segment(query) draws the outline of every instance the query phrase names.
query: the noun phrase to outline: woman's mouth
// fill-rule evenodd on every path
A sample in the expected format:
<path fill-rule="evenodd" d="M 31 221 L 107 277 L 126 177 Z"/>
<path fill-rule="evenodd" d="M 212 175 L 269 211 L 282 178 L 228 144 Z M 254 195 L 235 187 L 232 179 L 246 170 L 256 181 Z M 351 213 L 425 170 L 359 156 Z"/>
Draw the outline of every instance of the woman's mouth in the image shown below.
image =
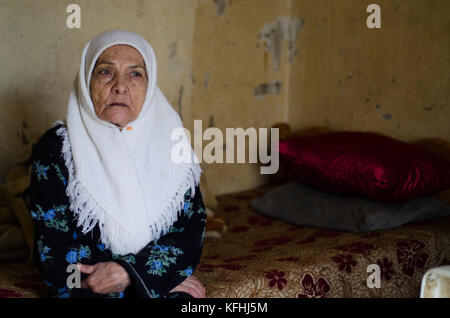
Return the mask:
<path fill-rule="evenodd" d="M 109 106 L 128 106 L 126 104 L 122 103 L 113 103 L 109 104 Z"/>

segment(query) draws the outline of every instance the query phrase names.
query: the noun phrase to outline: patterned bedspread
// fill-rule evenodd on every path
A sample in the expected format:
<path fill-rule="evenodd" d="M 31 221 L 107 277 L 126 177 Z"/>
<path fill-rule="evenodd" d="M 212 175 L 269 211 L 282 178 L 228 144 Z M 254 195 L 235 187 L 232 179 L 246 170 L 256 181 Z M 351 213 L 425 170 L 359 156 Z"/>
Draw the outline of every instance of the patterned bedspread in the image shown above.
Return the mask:
<path fill-rule="evenodd" d="M 407 225 L 400 228 L 363 234 L 347 233 L 296 226 L 272 219 L 259 214 L 249 207 L 251 200 L 273 189 L 275 184 L 257 189 L 225 195 L 218 197 L 220 213 L 226 214 L 229 230 L 221 239 L 206 238 L 202 258 L 195 273 L 205 285 L 208 297 L 299 297 L 303 298 L 316 297 L 419 297 L 421 278 L 428 269 L 437 266 L 450 264 L 450 218 L 428 221 Z M 30 265 L 11 262 L 0 262 L 0 297 L 45 297 L 46 287 L 37 271 Z M 366 272 L 369 264 L 377 264 L 380 268 L 380 289 L 367 287 L 367 279 L 371 273 Z"/>
<path fill-rule="evenodd" d="M 289 224 L 266 217 L 254 211 L 250 206 L 251 200 L 273 189 L 273 185 L 249 191 L 225 195 L 218 198 L 220 210 L 227 218 L 229 230 L 221 239 L 207 239 L 200 264 L 195 273 L 206 286 L 208 297 L 293 297 L 297 298 L 326 297 L 419 297 L 421 280 L 424 273 L 430 268 L 450 263 L 450 218 L 421 222 L 390 230 L 378 231 L 362 234 L 348 233 L 303 227 Z M 380 267 L 380 288 L 367 288 L 367 279 L 374 271 L 367 272 L 367 268 L 371 263 Z"/>

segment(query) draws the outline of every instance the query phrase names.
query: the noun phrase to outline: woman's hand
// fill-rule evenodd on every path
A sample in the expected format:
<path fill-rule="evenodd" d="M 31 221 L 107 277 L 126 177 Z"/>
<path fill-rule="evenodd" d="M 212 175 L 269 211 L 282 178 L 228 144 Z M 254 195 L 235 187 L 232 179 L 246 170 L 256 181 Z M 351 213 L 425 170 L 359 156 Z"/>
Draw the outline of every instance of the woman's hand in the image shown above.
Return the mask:
<path fill-rule="evenodd" d="M 187 277 L 183 282 L 171 290 L 170 292 L 184 292 L 189 294 L 195 298 L 205 298 L 206 296 L 206 290 L 204 286 L 202 284 L 195 276 L 191 275 L 192 276 Z"/>
<path fill-rule="evenodd" d="M 81 273 L 88 274 L 88 277 L 81 282 L 81 288 L 89 288 L 95 293 L 106 294 L 122 292 L 132 283 L 127 272 L 122 266 L 115 262 L 100 262 L 94 265 L 87 265 L 76 263 Z"/>

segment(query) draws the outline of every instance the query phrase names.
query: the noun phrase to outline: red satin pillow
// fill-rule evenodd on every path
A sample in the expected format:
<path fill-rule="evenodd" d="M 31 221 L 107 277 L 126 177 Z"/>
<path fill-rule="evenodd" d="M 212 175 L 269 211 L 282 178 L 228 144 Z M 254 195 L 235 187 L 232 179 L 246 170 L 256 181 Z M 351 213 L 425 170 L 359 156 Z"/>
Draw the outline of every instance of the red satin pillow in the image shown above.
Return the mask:
<path fill-rule="evenodd" d="M 280 141 L 278 146 L 281 157 L 291 166 L 300 181 L 326 191 L 341 194 L 360 195 L 376 201 L 387 202 L 404 202 L 419 197 L 434 194 L 450 187 L 450 163 L 447 159 L 415 145 L 395 140 L 391 138 L 371 133 L 357 132 L 334 132 L 321 135 L 293 138 Z"/>

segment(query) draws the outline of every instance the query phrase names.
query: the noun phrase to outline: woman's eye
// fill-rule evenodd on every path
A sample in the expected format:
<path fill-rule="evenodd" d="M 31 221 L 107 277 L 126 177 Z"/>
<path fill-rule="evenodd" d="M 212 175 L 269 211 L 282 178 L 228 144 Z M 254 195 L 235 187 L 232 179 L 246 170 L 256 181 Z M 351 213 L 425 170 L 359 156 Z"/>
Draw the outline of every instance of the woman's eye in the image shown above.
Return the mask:
<path fill-rule="evenodd" d="M 110 73 L 110 71 L 106 69 L 102 69 L 104 70 L 99 71 L 99 74 L 104 75 L 109 75 Z"/>
<path fill-rule="evenodd" d="M 140 72 L 134 71 L 133 73 L 132 71 L 132 76 L 135 77 L 141 77 L 142 76 Z"/>

